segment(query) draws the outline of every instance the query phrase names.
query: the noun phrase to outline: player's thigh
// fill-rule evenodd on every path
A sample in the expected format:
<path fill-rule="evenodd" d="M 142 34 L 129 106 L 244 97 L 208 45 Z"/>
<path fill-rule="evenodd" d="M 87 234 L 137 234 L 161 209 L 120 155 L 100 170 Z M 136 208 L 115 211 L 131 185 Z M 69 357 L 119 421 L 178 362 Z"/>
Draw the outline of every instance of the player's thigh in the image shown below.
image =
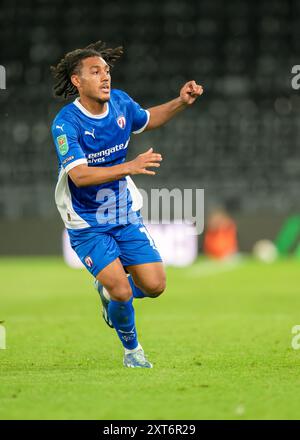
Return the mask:
<path fill-rule="evenodd" d="M 142 222 L 137 223 L 129 224 L 124 227 L 125 228 L 120 229 L 114 237 L 119 248 L 120 252 L 120 259 L 124 267 L 139 265 L 150 263 L 162 262 L 162 259 L 153 239 L 145 226 Z"/>
<path fill-rule="evenodd" d="M 107 290 L 113 300 L 120 301 L 128 301 L 132 295 L 132 291 L 122 264 L 119 257 L 105 267 L 97 274 L 96 278 Z"/>
<path fill-rule="evenodd" d="M 156 297 L 160 295 L 165 290 L 166 284 L 166 276 L 164 266 L 162 262 L 151 262 L 153 263 L 140 264 L 136 265 L 126 266 L 126 270 L 131 274 L 135 284 L 138 287 L 145 293 L 150 296 Z"/>

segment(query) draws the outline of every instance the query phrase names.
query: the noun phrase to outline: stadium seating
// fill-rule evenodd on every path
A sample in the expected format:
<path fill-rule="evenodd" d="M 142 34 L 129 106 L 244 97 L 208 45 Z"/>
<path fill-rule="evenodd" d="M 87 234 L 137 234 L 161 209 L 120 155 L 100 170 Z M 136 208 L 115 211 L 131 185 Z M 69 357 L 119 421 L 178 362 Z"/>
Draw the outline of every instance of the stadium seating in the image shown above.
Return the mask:
<path fill-rule="evenodd" d="M 240 210 L 251 211 L 268 208 L 280 211 L 292 210 L 298 202 L 298 192 L 300 165 L 300 151 L 298 144 L 300 129 L 300 93 L 291 88 L 291 67 L 300 62 L 297 58 L 300 29 L 300 5 L 295 1 L 265 0 L 249 2 L 232 1 L 228 2 L 204 0 L 185 2 L 177 0 L 157 1 L 132 0 L 129 7 L 122 7 L 122 3 L 90 1 L 86 4 L 78 1 L 64 2 L 64 12 L 58 0 L 30 0 L 19 5 L 6 1 L 2 2 L 0 18 L 0 40 L 9 44 L 1 44 L 0 61 L 7 69 L 7 90 L 0 91 L 1 162 L 0 167 L 0 216 L 5 217 L 20 217 L 24 215 L 51 215 L 55 210 L 52 194 L 56 179 L 57 165 L 49 129 L 52 119 L 62 104 L 52 98 L 49 66 L 57 62 L 66 51 L 102 39 L 116 45 L 123 44 L 126 52 L 123 59 L 117 64 L 112 73 L 114 86 L 125 90 L 145 107 L 155 105 L 176 96 L 184 81 L 194 78 L 205 87 L 205 94 L 197 104 L 161 130 L 133 138 L 130 149 L 130 158 L 152 145 L 164 154 L 165 160 L 155 182 L 156 186 L 199 187 L 208 190 L 210 203 L 229 203 L 234 199 Z M 138 186 L 147 188 L 150 184 L 149 178 L 137 177 Z"/>

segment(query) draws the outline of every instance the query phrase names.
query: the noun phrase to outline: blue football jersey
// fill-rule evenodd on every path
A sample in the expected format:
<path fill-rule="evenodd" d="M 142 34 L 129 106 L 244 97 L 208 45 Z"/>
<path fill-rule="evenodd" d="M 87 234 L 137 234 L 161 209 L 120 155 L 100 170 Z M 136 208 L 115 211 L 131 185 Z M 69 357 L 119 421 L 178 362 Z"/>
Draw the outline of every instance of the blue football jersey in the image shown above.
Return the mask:
<path fill-rule="evenodd" d="M 98 226 L 104 231 L 117 224 L 128 224 L 128 215 L 141 208 L 141 197 L 132 180 L 128 177 L 99 185 L 81 187 L 77 187 L 69 177 L 68 172 L 73 168 L 81 164 L 86 164 L 92 167 L 102 167 L 111 166 L 123 163 L 126 159 L 131 133 L 140 133 L 146 128 L 150 115 L 148 111 L 143 109 L 123 91 L 112 89 L 105 113 L 98 115 L 94 115 L 88 112 L 81 104 L 78 98 L 73 102 L 63 107 L 54 120 L 52 126 L 52 133 L 59 163 L 59 173 L 55 193 L 55 198 L 57 206 L 65 225 L 69 229 L 79 229 Z"/>

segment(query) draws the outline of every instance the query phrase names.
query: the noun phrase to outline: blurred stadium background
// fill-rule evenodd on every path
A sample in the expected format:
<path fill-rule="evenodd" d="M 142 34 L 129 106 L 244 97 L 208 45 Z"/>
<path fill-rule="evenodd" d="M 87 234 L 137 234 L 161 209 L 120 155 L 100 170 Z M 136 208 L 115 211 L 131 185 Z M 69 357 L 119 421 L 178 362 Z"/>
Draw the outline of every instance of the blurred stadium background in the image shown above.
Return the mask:
<path fill-rule="evenodd" d="M 291 348 L 291 330 L 299 321 L 299 268 L 297 259 L 278 259 L 268 266 L 245 257 L 242 264 L 231 262 L 221 265 L 202 259 L 187 268 L 168 268 L 168 293 L 157 301 L 136 303 L 140 334 L 155 365 L 151 375 L 120 370 L 121 350 L 113 333 L 100 322 L 98 302 L 87 273 L 66 268 L 61 258 L 63 225 L 53 201 L 57 174 L 57 162 L 50 132 L 51 120 L 64 103 L 54 101 L 49 67 L 60 59 L 65 52 L 101 39 L 112 45 L 124 45 L 125 53 L 112 72 L 113 86 L 123 89 L 146 108 L 176 97 L 185 80 L 194 79 L 205 87 L 205 93 L 196 104 L 163 128 L 132 138 L 129 154 L 130 159 L 152 145 L 164 155 L 163 167 L 154 179 L 137 176 L 134 181 L 141 188 L 205 188 L 206 226 L 217 221 L 212 212 L 238 232 L 238 250 L 249 253 L 257 241 L 262 239 L 275 240 L 283 255 L 298 248 L 299 255 L 300 93 L 291 86 L 292 66 L 299 64 L 300 4 L 295 0 L 225 1 L 133 0 L 129 2 L 34 0 L 21 1 L 0 0 L 0 64 L 7 69 L 7 89 L 0 91 L 0 226 L 1 230 L 0 259 L 0 317 L 7 330 L 7 350 L 1 350 L 0 418 L 295 418 L 299 418 L 299 353 Z M 203 246 L 212 249 L 209 236 Z M 130 386 L 134 375 L 136 385 L 134 392 Z M 202 235 L 199 241 L 199 252 L 203 250 Z M 277 235 L 289 218 L 285 231 Z"/>
<path fill-rule="evenodd" d="M 186 2 L 174 0 L 148 2 L 133 0 L 127 6 L 125 2 L 65 1 L 62 9 L 59 1 L 36 0 L 20 2 L 2 0 L 0 18 L 0 63 L 7 68 L 7 89 L 0 92 L 1 161 L 0 166 L 0 222 L 2 233 L 0 254 L 60 254 L 62 224 L 55 207 L 53 195 L 57 172 L 57 164 L 49 128 L 52 118 L 63 104 L 54 100 L 51 93 L 52 84 L 49 69 L 67 51 L 99 39 L 125 47 L 125 55 L 113 70 L 113 85 L 126 91 L 146 108 L 177 96 L 179 88 L 186 80 L 194 78 L 205 87 L 205 94 L 196 105 L 163 128 L 131 139 L 130 158 L 152 145 L 164 154 L 165 162 L 158 176 L 153 180 L 139 176 L 135 179 L 138 186 L 146 189 L 150 186 L 173 188 L 205 188 L 206 214 L 215 207 L 223 207 L 234 216 L 238 226 L 240 250 L 247 252 L 258 238 L 274 238 L 287 215 L 299 212 L 299 195 L 300 151 L 298 147 L 299 129 L 300 94 L 291 87 L 291 67 L 298 63 L 300 6 L 296 0 L 263 0 L 256 2 L 205 0 Z"/>

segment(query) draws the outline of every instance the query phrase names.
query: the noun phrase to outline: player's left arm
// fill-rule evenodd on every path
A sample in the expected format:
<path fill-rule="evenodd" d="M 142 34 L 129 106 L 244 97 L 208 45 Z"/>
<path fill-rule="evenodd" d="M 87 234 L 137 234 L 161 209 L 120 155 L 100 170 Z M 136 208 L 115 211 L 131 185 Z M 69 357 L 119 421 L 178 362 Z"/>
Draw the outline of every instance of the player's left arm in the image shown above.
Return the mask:
<path fill-rule="evenodd" d="M 149 121 L 145 129 L 145 130 L 149 130 L 157 128 L 165 124 L 177 114 L 191 105 L 196 101 L 198 97 L 202 95 L 203 91 L 203 87 L 193 80 L 188 82 L 181 88 L 179 97 L 161 105 L 153 107 L 148 109 L 150 116 Z"/>

